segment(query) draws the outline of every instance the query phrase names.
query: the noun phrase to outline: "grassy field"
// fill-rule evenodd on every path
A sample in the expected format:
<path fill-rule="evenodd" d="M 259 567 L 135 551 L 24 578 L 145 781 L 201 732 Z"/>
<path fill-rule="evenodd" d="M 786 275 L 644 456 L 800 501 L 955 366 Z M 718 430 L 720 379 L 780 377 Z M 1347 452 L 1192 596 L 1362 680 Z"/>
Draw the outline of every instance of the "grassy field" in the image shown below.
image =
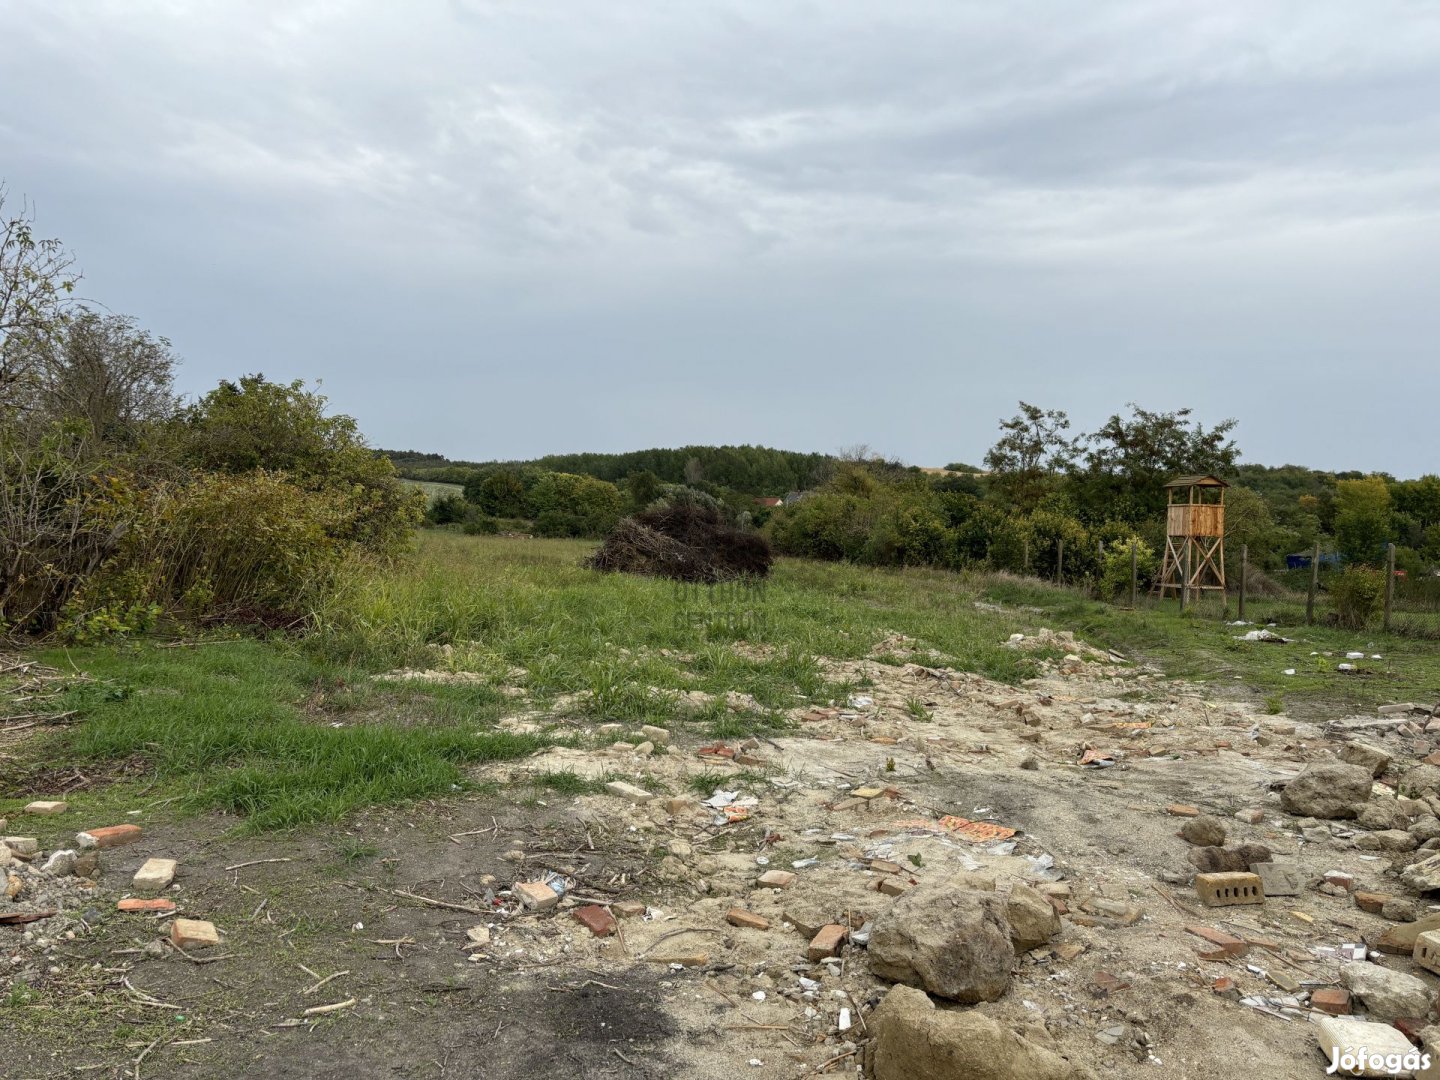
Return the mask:
<path fill-rule="evenodd" d="M 904 634 L 931 664 L 970 670 L 1011 685 L 1028 678 L 1043 655 L 1003 647 L 1009 634 L 1049 626 L 1160 665 L 1170 674 L 1213 682 L 1218 692 L 1245 694 L 1299 716 L 1370 710 L 1378 701 L 1440 699 L 1440 659 L 1433 643 L 1317 628 L 1281 628 L 1293 645 L 1244 644 L 1222 620 L 1166 609 L 1129 612 L 1031 581 L 928 570 L 881 570 L 783 559 L 762 590 L 685 588 L 661 581 L 595 573 L 581 566 L 588 543 L 425 533 L 416 556 L 392 568 L 355 573 L 319 614 L 319 629 L 304 639 L 206 638 L 175 644 L 157 640 L 41 653 L 46 664 L 91 677 L 48 704 L 57 711 L 77 710 L 83 720 L 31 742 L 0 788 L 0 816 L 74 772 L 120 780 L 76 792 L 71 802 L 124 805 L 141 796 L 179 812 L 225 810 L 250 831 L 341 819 L 357 808 L 463 790 L 468 763 L 521 757 L 548 743 L 578 741 L 579 726 L 565 719 L 690 725 L 718 738 L 785 727 L 787 710 L 808 703 L 827 703 L 853 688 L 826 682 L 816 658 L 885 655 L 887 639 Z M 371 676 L 400 667 L 472 672 L 479 678 L 462 684 L 380 682 Z M 518 735 L 496 728 L 497 721 L 521 711 L 545 718 L 540 734 Z M 1335 662 L 1351 649 L 1382 654 L 1352 674 L 1338 673 Z M 754 700 L 739 712 L 727 707 L 724 695 L 733 690 Z M 681 700 L 687 690 L 716 696 L 699 705 Z"/>
<path fill-rule="evenodd" d="M 400 483 L 423 490 L 426 494 L 428 502 L 432 504 L 442 498 L 449 496 L 461 496 L 464 490 L 462 485 L 449 483 L 413 480 L 405 478 L 400 478 Z"/>

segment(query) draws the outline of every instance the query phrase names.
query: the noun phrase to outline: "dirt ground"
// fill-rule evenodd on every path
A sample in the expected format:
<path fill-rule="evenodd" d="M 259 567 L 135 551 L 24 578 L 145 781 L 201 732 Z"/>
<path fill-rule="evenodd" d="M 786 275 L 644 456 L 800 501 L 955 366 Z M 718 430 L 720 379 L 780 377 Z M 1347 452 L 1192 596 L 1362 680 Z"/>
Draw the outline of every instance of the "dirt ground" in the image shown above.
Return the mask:
<path fill-rule="evenodd" d="M 94 1009 L 50 1026 L 41 1007 L 16 1006 L 0 1048 L 0 1073 L 7 1077 L 451 1078 L 532 1076 L 788 1080 L 860 1069 L 868 1013 L 888 990 L 855 943 L 832 965 L 808 961 L 806 927 L 838 922 L 857 930 L 895 901 L 874 887 L 884 877 L 915 887 L 961 874 L 1044 887 L 1068 911 L 1053 942 L 1018 957 L 1009 993 L 981 1009 L 1032 1040 L 1108 1076 L 1197 1078 L 1322 1077 L 1326 1066 L 1303 1010 L 1264 1012 L 1235 998 L 1284 997 L 1269 970 L 1311 987 L 1335 984 L 1340 961 L 1321 950 L 1378 936 L 1391 923 L 1317 887 L 1325 871 L 1346 870 L 1366 889 L 1405 896 L 1392 868 L 1415 858 L 1356 849 L 1352 822 L 1301 838 L 1300 823 L 1280 810 L 1277 788 L 1339 744 L 1315 718 L 1267 715 L 1238 688 L 1223 699 L 1057 635 L 1014 643 L 1071 652 L 1018 690 L 969 674 L 904 664 L 904 639 L 887 642 L 874 660 L 829 665 L 861 688 L 830 710 L 796 709 L 797 727 L 782 738 L 728 741 L 740 764 L 676 725 L 670 746 L 638 754 L 639 731 L 595 731 L 618 748 L 552 750 L 526 761 L 476 771 L 500 792 L 368 813 L 336 829 L 236 840 L 220 817 L 147 827 L 140 842 L 104 853 L 93 927 L 55 941 L 37 980 Z M 1301 894 L 1243 908 L 1202 909 L 1171 804 L 1189 804 L 1224 821 L 1230 843 L 1259 842 L 1301 873 Z M 161 943 L 169 918 L 112 913 L 136 869 L 151 855 L 180 861 L 173 898 L 183 916 L 213 920 L 224 936 L 220 948 L 187 956 Z M 562 794 L 517 781 L 555 771 L 602 779 L 619 773 L 654 796 L 640 803 L 608 793 Z M 647 905 L 612 937 L 596 937 L 573 917 L 576 907 L 625 901 Z M 552 911 L 518 911 L 507 889 L 550 874 L 565 880 L 566 896 Z M 1256 942 L 1244 959 L 1203 961 L 1198 924 Z M 695 776 L 754 800 L 741 821 L 699 804 Z M 974 843 L 939 821 L 948 815 L 1017 830 L 1012 839 Z M 31 964 L 44 923 L 0 930 L 0 948 Z M 739 906 L 771 921 L 766 931 L 730 925 L 725 913 Z M 797 875 L 786 890 L 756 885 L 767 868 Z M 1265 814 L 1255 826 L 1234 815 L 1256 807 Z M 1235 981 L 1239 995 L 1212 989 L 1223 975 Z M 1385 957 L 1387 965 L 1414 972 L 1408 958 Z M 306 1016 L 305 1009 L 348 1002 L 342 1009 Z M 1110 766 L 1080 766 L 1087 750 Z M 1429 752 L 1419 737 L 1404 752 Z M 902 869 L 877 873 L 877 858 Z"/>

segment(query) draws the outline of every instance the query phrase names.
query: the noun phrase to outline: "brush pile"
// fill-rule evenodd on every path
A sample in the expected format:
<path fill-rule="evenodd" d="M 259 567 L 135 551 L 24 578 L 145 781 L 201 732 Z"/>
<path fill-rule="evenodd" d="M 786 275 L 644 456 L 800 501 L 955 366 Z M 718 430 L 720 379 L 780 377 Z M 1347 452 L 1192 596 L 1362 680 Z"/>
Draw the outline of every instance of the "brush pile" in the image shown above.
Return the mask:
<path fill-rule="evenodd" d="M 620 521 L 587 564 L 597 570 L 662 577 L 686 582 L 709 583 L 769 575 L 773 556 L 768 539 L 753 530 L 731 525 L 720 508 L 687 502 L 676 504 L 661 503 Z"/>

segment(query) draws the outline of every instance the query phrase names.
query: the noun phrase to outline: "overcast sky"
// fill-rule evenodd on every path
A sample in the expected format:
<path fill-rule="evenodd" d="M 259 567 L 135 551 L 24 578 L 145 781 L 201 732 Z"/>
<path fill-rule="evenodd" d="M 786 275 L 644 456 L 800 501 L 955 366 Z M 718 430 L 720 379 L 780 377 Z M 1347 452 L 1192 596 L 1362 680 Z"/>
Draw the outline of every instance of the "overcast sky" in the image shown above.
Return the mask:
<path fill-rule="evenodd" d="M 182 387 L 192 394 L 242 372 L 321 381 L 337 407 L 356 416 L 373 444 L 477 459 L 730 441 L 827 451 L 859 443 L 919 465 L 979 460 L 1019 398 L 1068 412 L 1087 431 L 1132 399 L 1153 410 L 1192 406 L 1207 424 L 1234 415 L 1245 460 L 1420 474 L 1440 455 L 1440 5 L 1419 0 L 1195 0 L 635 3 L 630 0 L 230 0 L 0 0 L 0 177 L 36 205 L 39 229 L 76 251 L 88 295 L 170 337 L 183 357 Z"/>

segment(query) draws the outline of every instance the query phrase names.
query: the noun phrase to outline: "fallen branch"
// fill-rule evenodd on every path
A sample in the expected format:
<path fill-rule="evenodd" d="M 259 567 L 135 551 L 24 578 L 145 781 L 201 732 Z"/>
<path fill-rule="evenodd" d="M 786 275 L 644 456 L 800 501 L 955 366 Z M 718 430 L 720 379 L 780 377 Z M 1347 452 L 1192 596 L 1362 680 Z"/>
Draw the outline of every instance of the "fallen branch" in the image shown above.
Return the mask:
<path fill-rule="evenodd" d="M 225 872 L 235 871 L 244 868 L 263 864 L 286 863 L 293 861 L 291 857 L 283 857 L 254 860 L 232 865 L 224 868 Z"/>
<path fill-rule="evenodd" d="M 308 996 L 330 982 L 340 977 L 350 975 L 349 969 L 335 973 L 323 979 L 302 991 L 302 996 Z"/>
<path fill-rule="evenodd" d="M 352 1007 L 356 1004 L 356 1000 L 352 997 L 344 1001 L 326 1005 L 315 1006 L 305 1009 L 303 1015 L 308 1016 L 326 1014 L 331 1013 Z"/>
<path fill-rule="evenodd" d="M 487 915 L 492 913 L 485 910 L 471 906 L 452 903 L 434 899 L 403 890 L 391 890 L 392 894 L 417 901 L 440 908 L 478 915 Z"/>

